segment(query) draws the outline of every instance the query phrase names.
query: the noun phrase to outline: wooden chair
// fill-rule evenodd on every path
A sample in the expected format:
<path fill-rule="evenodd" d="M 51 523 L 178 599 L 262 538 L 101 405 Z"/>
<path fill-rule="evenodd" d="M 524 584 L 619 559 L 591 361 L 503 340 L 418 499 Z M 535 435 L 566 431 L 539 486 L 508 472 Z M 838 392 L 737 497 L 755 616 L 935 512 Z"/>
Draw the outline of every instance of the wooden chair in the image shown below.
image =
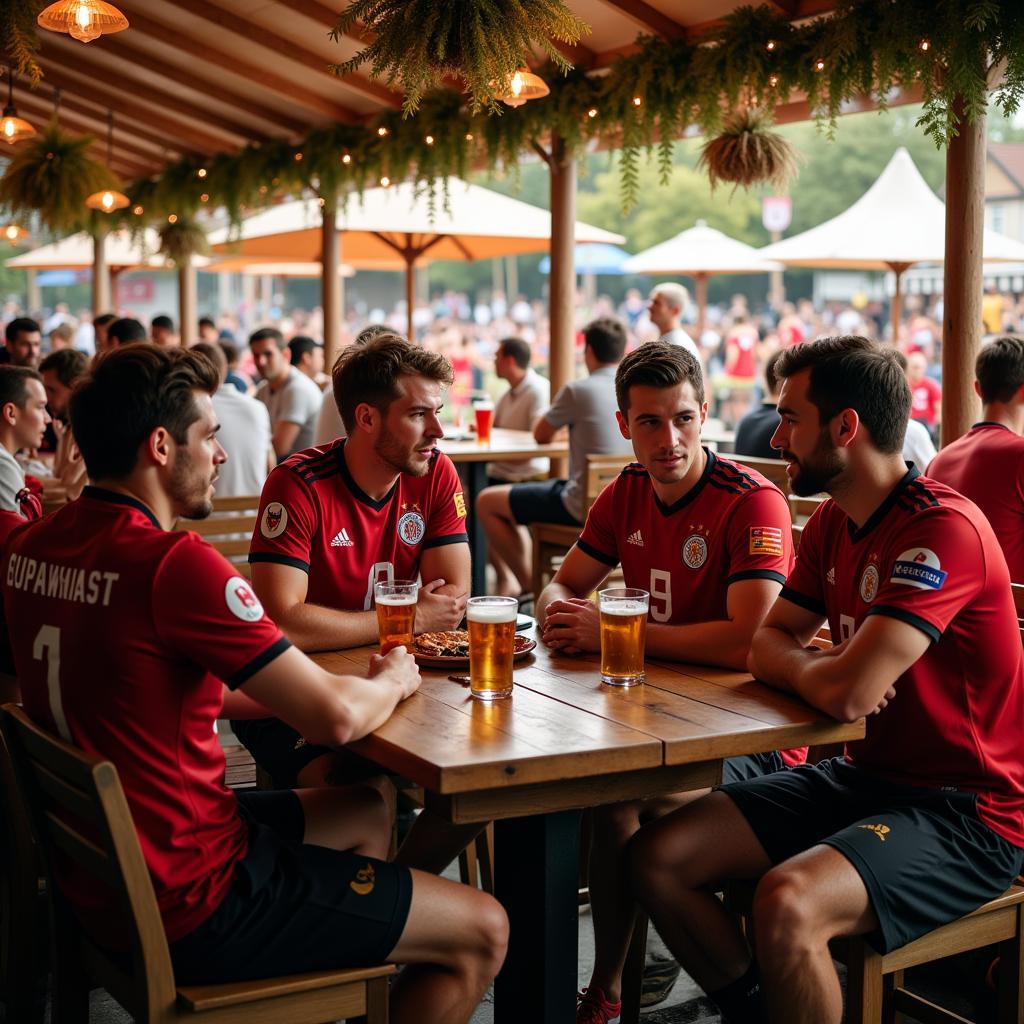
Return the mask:
<path fill-rule="evenodd" d="M 1024 619 L 1024 584 L 1016 583 L 1012 583 L 1011 588 L 1018 619 Z"/>
<path fill-rule="evenodd" d="M 741 465 L 757 471 L 778 487 L 784 494 L 789 495 L 790 491 L 789 478 L 787 472 L 787 464 L 781 459 L 741 455 L 729 457 Z"/>
<path fill-rule="evenodd" d="M 252 534 L 258 519 L 259 495 L 238 497 L 214 498 L 214 511 L 209 517 L 199 520 L 179 519 L 174 528 L 178 530 L 188 530 L 202 536 L 219 552 L 236 567 L 240 575 L 250 579 L 250 567 L 247 560 Z"/>
<path fill-rule="evenodd" d="M 793 522 L 802 524 L 813 514 L 825 499 L 827 495 L 799 496 L 789 494 L 788 499 Z"/>
<path fill-rule="evenodd" d="M 54 1021 L 88 1021 L 88 987 L 101 985 L 138 1021 L 147 1024 L 194 1021 L 204 1024 L 320 1024 L 328 1020 L 365 1018 L 366 1024 L 386 1024 L 388 1017 L 388 977 L 395 969 L 389 965 L 365 969 L 328 971 L 221 985 L 176 986 L 168 946 L 152 886 L 124 794 L 113 764 L 89 756 L 40 729 L 16 706 L 8 704 L 2 709 L 0 756 L 13 763 L 16 782 L 6 795 L 30 811 L 29 819 L 43 851 L 47 883 L 53 894 L 53 859 L 57 853 L 114 894 L 108 920 L 121 929 L 131 949 L 127 967 L 116 961 L 82 931 L 63 899 L 54 899 L 55 978 Z"/>
<path fill-rule="evenodd" d="M 554 559 L 565 555 L 578 539 L 583 527 L 541 522 L 534 522 L 529 527 L 533 540 L 533 594 L 537 597 L 555 572 Z M 623 454 L 589 454 L 587 460 L 583 517 L 584 521 L 591 506 L 606 485 L 617 477 L 622 468 L 632 462 L 632 456 Z"/>

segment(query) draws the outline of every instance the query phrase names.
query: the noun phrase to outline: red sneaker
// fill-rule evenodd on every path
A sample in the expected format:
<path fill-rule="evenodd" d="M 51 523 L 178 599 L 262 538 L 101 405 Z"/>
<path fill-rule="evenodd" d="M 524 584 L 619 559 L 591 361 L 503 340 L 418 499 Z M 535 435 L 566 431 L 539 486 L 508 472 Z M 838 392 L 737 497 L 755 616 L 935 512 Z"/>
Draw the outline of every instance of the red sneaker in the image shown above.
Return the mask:
<path fill-rule="evenodd" d="M 621 1001 L 611 1002 L 607 999 L 603 990 L 594 986 L 590 986 L 578 994 L 578 1002 L 576 1020 L 576 1024 L 607 1024 L 619 1018 L 621 1011 Z"/>

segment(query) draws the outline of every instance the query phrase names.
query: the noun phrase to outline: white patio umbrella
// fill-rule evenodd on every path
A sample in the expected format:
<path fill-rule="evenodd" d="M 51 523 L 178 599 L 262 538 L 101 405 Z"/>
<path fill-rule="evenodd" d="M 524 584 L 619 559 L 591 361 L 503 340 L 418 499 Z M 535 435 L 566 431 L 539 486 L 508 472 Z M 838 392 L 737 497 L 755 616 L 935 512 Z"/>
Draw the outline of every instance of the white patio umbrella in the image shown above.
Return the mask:
<path fill-rule="evenodd" d="M 435 260 L 473 260 L 549 250 L 552 217 L 548 211 L 455 178 L 448 179 L 449 209 L 445 209 L 440 194 L 432 217 L 427 197 L 418 194 L 411 183 L 367 190 L 362 197 L 354 194 L 336 216 L 336 228 L 341 234 L 342 259 L 357 267 L 379 262 L 385 270 L 398 259 L 406 274 L 406 294 L 410 337 L 412 333 L 414 267 Z M 246 219 L 237 233 L 228 228 L 210 233 L 211 250 L 217 254 L 244 258 L 249 262 L 322 261 L 321 210 L 316 200 L 283 203 Z M 575 228 L 576 241 L 623 243 L 624 237 L 577 221 Z"/>
<path fill-rule="evenodd" d="M 704 220 L 698 220 L 695 226 L 630 258 L 622 267 L 626 273 L 685 275 L 694 278 L 698 313 L 698 337 L 703 329 L 707 296 L 707 282 L 709 277 L 722 274 L 767 273 L 783 269 L 781 264 L 765 259 L 757 249 L 708 226 Z"/>
<path fill-rule="evenodd" d="M 92 268 L 94 264 L 94 243 L 92 235 L 85 231 L 7 259 L 4 264 L 9 268 L 43 270 Z M 168 269 L 167 258 L 160 254 L 159 234 L 153 229 L 146 229 L 140 239 L 128 230 L 112 232 L 106 236 L 106 261 L 112 276 L 127 270 L 148 269 Z M 205 268 L 209 258 L 196 256 L 192 258 L 195 266 Z"/>
<path fill-rule="evenodd" d="M 894 342 L 900 321 L 902 296 L 902 275 L 913 264 L 921 262 L 944 262 L 946 206 L 926 183 L 906 149 L 901 147 L 896 152 L 880 176 L 863 196 L 841 214 L 802 233 L 760 249 L 761 257 L 780 261 L 787 266 L 829 267 L 893 271 L 896 283 L 892 306 L 892 324 Z M 983 241 L 984 261 L 1024 261 L 1024 243 L 986 229 Z"/>

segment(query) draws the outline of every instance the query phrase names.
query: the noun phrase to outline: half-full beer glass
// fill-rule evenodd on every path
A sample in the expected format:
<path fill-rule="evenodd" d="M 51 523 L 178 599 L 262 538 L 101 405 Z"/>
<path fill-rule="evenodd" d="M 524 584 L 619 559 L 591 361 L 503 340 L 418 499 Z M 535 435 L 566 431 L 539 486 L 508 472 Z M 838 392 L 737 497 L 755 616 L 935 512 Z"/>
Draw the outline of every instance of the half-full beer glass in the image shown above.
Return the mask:
<path fill-rule="evenodd" d="M 397 580 L 392 582 L 377 582 L 374 589 L 380 640 L 380 652 L 383 656 L 399 645 L 411 646 L 413 639 L 414 624 L 419 585 L 416 581 Z"/>
<path fill-rule="evenodd" d="M 489 399 L 479 399 L 474 402 L 474 410 L 477 439 L 480 444 L 490 444 L 494 410 L 493 402 Z"/>
<path fill-rule="evenodd" d="M 601 678 L 604 683 L 621 686 L 627 686 L 643 682 L 645 678 L 644 661 L 646 631 L 649 603 L 649 591 L 632 588 L 611 588 L 599 592 L 601 663 Z"/>
<path fill-rule="evenodd" d="M 470 689 L 473 697 L 483 700 L 492 700 L 511 696 L 513 683 L 512 677 L 514 642 L 519 601 L 513 597 L 487 596 L 470 598 L 467 605 L 470 658 Z"/>

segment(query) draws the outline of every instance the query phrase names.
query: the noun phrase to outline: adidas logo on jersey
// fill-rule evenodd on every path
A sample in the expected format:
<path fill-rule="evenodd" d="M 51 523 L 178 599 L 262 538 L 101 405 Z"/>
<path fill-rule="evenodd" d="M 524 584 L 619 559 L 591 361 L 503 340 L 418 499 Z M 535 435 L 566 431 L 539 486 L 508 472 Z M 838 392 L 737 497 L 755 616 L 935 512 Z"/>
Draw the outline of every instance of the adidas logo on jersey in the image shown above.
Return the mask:
<path fill-rule="evenodd" d="M 835 568 L 831 567 L 828 571 L 826 575 L 826 579 L 828 583 L 834 585 L 835 583 Z"/>
<path fill-rule="evenodd" d="M 349 536 L 346 529 L 344 528 L 337 533 L 331 542 L 331 547 L 345 547 L 354 546 L 354 543 Z"/>
<path fill-rule="evenodd" d="M 643 547 L 644 543 L 641 532 L 638 530 L 628 536 L 627 543 Z"/>

